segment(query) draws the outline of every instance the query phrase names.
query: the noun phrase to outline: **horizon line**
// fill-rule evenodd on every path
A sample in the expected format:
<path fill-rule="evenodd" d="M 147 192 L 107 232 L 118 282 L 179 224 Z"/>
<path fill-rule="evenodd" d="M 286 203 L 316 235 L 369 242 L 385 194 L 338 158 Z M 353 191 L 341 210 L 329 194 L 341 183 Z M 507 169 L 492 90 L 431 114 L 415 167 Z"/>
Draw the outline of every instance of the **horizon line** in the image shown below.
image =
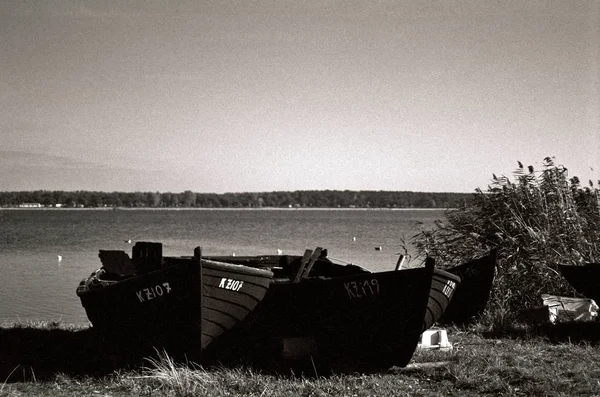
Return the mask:
<path fill-rule="evenodd" d="M 188 189 L 179 192 L 171 191 L 167 191 L 135 190 L 131 191 L 117 190 L 110 191 L 102 190 L 89 190 L 85 189 L 69 190 L 57 189 L 53 190 L 47 189 L 35 189 L 33 190 L 6 190 L 0 191 L 0 194 L 7 193 L 23 193 L 46 192 L 69 192 L 76 193 L 80 192 L 101 193 L 140 193 L 177 194 L 189 192 L 196 194 L 213 194 L 217 195 L 230 194 L 257 194 L 280 193 L 285 192 L 289 193 L 302 192 L 376 192 L 409 193 L 423 193 L 446 194 L 472 194 L 476 192 L 476 189 L 470 192 L 442 191 L 429 191 L 407 190 L 378 190 L 370 189 L 364 190 L 342 189 L 307 189 L 259 191 L 233 191 L 220 193 L 212 192 L 199 192 Z"/>

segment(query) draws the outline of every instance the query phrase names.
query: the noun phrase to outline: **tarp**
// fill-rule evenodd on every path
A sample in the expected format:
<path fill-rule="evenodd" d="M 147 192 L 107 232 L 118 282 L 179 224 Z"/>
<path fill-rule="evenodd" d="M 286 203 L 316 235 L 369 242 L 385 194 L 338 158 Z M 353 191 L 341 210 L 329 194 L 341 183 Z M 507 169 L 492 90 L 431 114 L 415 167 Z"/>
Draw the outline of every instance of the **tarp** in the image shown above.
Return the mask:
<path fill-rule="evenodd" d="M 542 294 L 541 296 L 544 306 L 548 307 L 550 322 L 554 323 L 575 322 L 573 321 L 582 322 L 597 321 L 599 308 L 594 300 L 586 298 L 575 298 L 558 296 L 546 294 Z"/>

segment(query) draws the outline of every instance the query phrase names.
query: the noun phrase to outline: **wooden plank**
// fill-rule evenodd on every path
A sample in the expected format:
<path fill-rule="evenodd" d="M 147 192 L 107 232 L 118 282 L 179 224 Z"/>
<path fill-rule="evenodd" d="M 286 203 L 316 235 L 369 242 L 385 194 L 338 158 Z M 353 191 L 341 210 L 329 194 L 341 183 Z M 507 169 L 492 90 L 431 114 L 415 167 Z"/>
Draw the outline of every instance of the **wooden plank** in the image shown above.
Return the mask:
<path fill-rule="evenodd" d="M 317 247 L 313 252 L 307 266 L 306 267 L 302 275 L 302 278 L 307 278 L 314 264 L 321 254 L 322 250 L 324 250 L 320 247 Z"/>
<path fill-rule="evenodd" d="M 207 346 L 209 342 L 208 338 L 203 337 L 205 323 L 204 319 L 203 306 L 204 302 L 203 295 L 203 283 L 202 254 L 202 250 L 200 246 L 197 246 L 194 250 L 194 258 L 197 262 L 198 281 L 199 285 L 194 289 L 195 295 L 194 293 L 193 299 L 197 301 L 191 304 L 196 305 L 198 312 L 199 318 L 198 322 L 200 334 L 200 343 L 195 353 L 197 354 L 200 361 L 202 358 L 202 350 Z"/>
<path fill-rule="evenodd" d="M 293 281 L 295 283 L 299 282 L 303 274 L 305 268 L 312 255 L 312 250 L 307 249 L 304 254 L 303 258 L 302 258 L 300 266 L 296 275 Z"/>
<path fill-rule="evenodd" d="M 451 365 L 456 364 L 456 361 L 439 361 L 437 362 L 430 362 L 416 363 L 412 363 L 402 368 L 396 368 L 401 372 L 406 372 L 418 370 L 431 369 L 443 367 L 447 367 Z"/>
<path fill-rule="evenodd" d="M 397 262 L 395 269 L 396 271 L 401 270 L 404 263 L 405 257 L 404 255 L 400 254 L 400 255 Z"/>

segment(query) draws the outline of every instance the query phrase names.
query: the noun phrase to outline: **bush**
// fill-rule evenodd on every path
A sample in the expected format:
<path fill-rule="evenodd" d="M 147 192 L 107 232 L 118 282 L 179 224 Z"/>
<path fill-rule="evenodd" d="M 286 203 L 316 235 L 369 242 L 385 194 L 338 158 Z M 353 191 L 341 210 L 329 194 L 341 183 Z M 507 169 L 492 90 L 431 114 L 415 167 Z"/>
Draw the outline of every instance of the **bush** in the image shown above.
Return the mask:
<path fill-rule="evenodd" d="M 515 317 L 519 309 L 541 305 L 540 293 L 548 293 L 560 295 L 575 293 L 558 271 L 558 264 L 579 264 L 598 261 L 600 257 L 600 218 L 599 193 L 590 180 L 590 187 L 582 187 L 577 177 L 569 179 L 567 169 L 554 163 L 553 158 L 547 157 L 543 163 L 543 169 L 537 173 L 531 165 L 526 170 L 520 162 L 517 170 L 513 172 L 515 182 L 504 176 L 499 178 L 493 175 L 493 180 L 486 193 L 478 188 L 471 202 L 462 207 L 446 211 L 446 221 L 436 221 L 436 226 L 431 230 L 423 230 L 410 240 L 420 256 L 430 255 L 443 267 L 450 267 L 484 254 L 493 248 L 498 248 L 498 260 L 496 276 L 485 318 L 488 325 L 495 327 L 509 325 Z"/>

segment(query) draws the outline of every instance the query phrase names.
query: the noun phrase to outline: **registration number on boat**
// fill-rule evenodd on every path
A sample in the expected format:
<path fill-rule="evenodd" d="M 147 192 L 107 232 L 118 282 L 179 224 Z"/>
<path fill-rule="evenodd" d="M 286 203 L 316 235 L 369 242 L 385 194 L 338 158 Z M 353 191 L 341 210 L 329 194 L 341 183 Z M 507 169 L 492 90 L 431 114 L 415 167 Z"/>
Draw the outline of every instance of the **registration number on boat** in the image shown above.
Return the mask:
<path fill-rule="evenodd" d="M 380 290 L 378 280 L 376 279 L 371 279 L 369 280 L 344 282 L 344 286 L 349 298 L 352 299 L 360 298 L 368 296 L 378 295 Z"/>
<path fill-rule="evenodd" d="M 448 280 L 444 287 L 442 292 L 445 296 L 450 297 L 453 293 L 455 289 L 456 285 L 456 284 L 454 281 Z"/>
<path fill-rule="evenodd" d="M 220 280 L 219 288 L 221 288 L 234 291 L 240 291 L 243 285 L 243 281 L 235 280 L 234 279 L 222 278 L 221 282 Z"/>
<path fill-rule="evenodd" d="M 171 290 L 172 290 L 168 282 L 163 282 L 165 283 L 155 285 L 150 287 L 141 289 L 136 292 L 136 295 L 140 302 L 149 301 L 167 294 L 170 294 Z"/>

